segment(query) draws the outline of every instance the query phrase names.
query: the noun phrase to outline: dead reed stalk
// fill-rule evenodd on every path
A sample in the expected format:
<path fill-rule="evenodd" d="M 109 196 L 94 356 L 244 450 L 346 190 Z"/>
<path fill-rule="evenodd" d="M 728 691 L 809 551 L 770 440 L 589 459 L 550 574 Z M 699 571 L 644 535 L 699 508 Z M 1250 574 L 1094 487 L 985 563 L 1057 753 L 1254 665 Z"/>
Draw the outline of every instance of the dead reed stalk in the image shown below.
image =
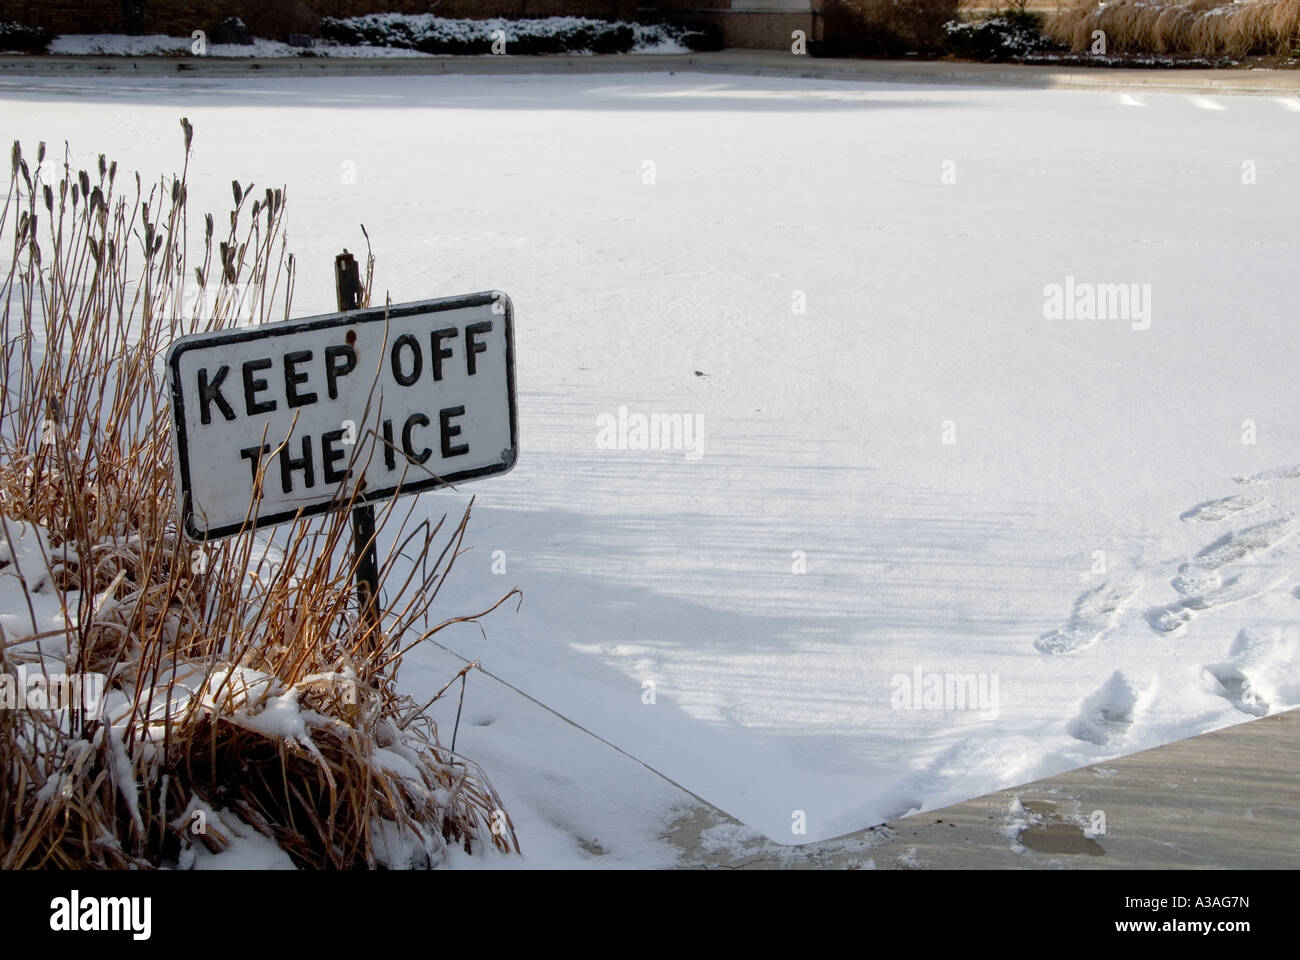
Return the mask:
<path fill-rule="evenodd" d="M 380 597 L 386 596 L 379 637 L 368 636 L 352 591 L 353 565 L 346 512 L 285 525 L 271 538 L 247 533 L 197 549 L 178 532 L 167 396 L 161 357 L 179 334 L 288 317 L 295 267 L 284 240 L 285 191 L 233 183 L 229 226 L 204 217 L 201 262 L 190 271 L 186 181 L 193 130 L 182 118 L 186 163 L 179 174 L 124 190 L 117 164 L 100 155 L 95 171 L 75 170 L 67 156 L 51 171 L 40 143 L 34 169 L 15 142 L 9 190 L 0 209 L 0 237 L 12 233 L 12 260 L 0 280 L 0 333 L 0 611 L 30 620 L 30 630 L 0 637 L 0 675 L 73 673 L 106 677 L 103 701 L 57 709 L 29 698 L 24 709 L 0 709 L 0 867 L 143 867 L 191 860 L 200 845 L 216 853 L 249 828 L 276 842 L 299 866 L 341 868 L 437 864 L 450 845 L 517 850 L 513 826 L 482 770 L 440 744 L 437 728 L 395 685 L 403 654 L 450 623 L 483 615 L 436 619 L 433 605 L 465 538 L 469 509 L 453 524 L 411 523 L 414 498 L 401 514 L 392 500 L 379 511 L 376 524 L 394 546 L 381 568 Z"/>
<path fill-rule="evenodd" d="M 1236 58 L 1252 55 L 1295 56 L 1300 53 L 1300 0 L 1115 0 L 1103 4 L 1095 0 L 1073 0 L 1048 16 L 1044 30 L 1049 36 L 1076 51 L 1091 50 L 1095 31 L 1104 32 L 1107 53 L 1163 53 Z"/>

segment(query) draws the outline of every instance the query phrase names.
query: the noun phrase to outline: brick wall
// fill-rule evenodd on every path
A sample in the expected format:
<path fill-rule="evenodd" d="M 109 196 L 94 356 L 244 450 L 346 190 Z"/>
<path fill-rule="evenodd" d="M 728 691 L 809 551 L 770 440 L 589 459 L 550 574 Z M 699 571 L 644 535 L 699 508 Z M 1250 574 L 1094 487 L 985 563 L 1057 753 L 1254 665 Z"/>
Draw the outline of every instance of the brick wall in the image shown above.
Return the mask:
<path fill-rule="evenodd" d="M 699 0 L 691 0 L 690 8 L 670 8 L 658 10 L 655 19 L 698 25 L 710 25 L 720 30 L 724 47 L 756 49 L 789 49 L 792 43 L 792 31 L 802 30 L 807 40 L 819 39 L 814 31 L 818 26 L 817 19 L 811 11 L 795 12 L 769 11 L 741 11 L 726 8 L 726 0 L 722 0 L 720 6 L 706 6 Z"/>
<path fill-rule="evenodd" d="M 718 15 L 718 23 L 722 30 L 724 45 L 728 47 L 759 49 L 790 49 L 793 42 L 792 35 L 795 30 L 802 30 L 806 41 L 814 38 L 814 19 L 811 12 L 746 12 L 731 11 Z"/>
<path fill-rule="evenodd" d="M 124 28 L 124 5 L 120 0 L 15 0 L 0 0 L 0 21 L 16 21 L 26 25 L 44 27 L 56 33 L 121 32 Z"/>

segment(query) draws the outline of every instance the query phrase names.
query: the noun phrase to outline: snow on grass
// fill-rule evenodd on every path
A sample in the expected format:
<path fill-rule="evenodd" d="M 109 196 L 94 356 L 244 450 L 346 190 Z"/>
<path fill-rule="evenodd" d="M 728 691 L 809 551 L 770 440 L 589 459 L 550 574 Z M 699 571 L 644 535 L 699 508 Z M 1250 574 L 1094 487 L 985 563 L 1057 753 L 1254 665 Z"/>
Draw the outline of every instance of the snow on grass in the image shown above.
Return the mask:
<path fill-rule="evenodd" d="M 673 54 L 689 52 L 681 40 L 683 30 L 665 25 L 619 23 L 575 17 L 556 17 L 527 20 L 490 19 L 486 20 L 460 20 L 421 15 L 376 14 L 345 20 L 326 19 L 326 38 L 305 49 L 274 40 L 255 38 L 251 44 L 206 44 L 204 56 L 218 58 L 274 58 L 313 57 L 367 59 L 429 57 L 439 53 L 466 53 L 489 54 L 498 33 L 505 38 L 505 53 L 556 53 L 629 52 L 645 54 Z M 47 48 L 49 54 L 73 56 L 160 56 L 175 57 L 195 55 L 193 38 L 163 35 L 73 34 L 56 37 Z M 545 49 L 533 50 L 530 45 L 545 44 Z"/>
<path fill-rule="evenodd" d="M 193 56 L 193 41 L 190 37 L 176 37 L 164 35 L 73 34 L 56 37 L 47 49 L 50 54 L 76 56 Z M 251 44 L 207 44 L 205 56 L 219 58 L 275 58 L 308 56 L 362 58 L 424 57 L 429 55 L 417 51 L 368 46 L 353 46 L 318 42 L 310 48 L 295 47 L 285 43 L 255 37 Z"/>
<path fill-rule="evenodd" d="M 48 532 L 36 524 L 0 517 L 0 577 L 10 577 L 19 582 L 24 582 L 30 591 L 39 593 L 51 587 L 50 557 L 54 552 L 51 546 Z"/>
<path fill-rule="evenodd" d="M 681 53 L 689 50 L 682 42 L 686 29 L 668 24 L 641 24 L 568 16 L 513 20 L 504 18 L 474 19 L 454 19 L 425 14 L 378 13 L 349 18 L 323 18 L 321 32 L 326 39 L 351 44 L 367 44 L 384 47 L 417 49 L 432 53 L 466 54 L 601 53 Z"/>
<path fill-rule="evenodd" d="M 182 846 L 175 866 L 181 869 L 210 870 L 294 870 L 295 866 L 289 857 L 278 845 L 258 832 L 229 810 L 215 810 L 198 797 L 191 797 L 189 804 L 172 823 L 181 833 Z M 219 834 L 229 844 L 220 853 L 213 853 L 199 840 L 200 830 Z"/>

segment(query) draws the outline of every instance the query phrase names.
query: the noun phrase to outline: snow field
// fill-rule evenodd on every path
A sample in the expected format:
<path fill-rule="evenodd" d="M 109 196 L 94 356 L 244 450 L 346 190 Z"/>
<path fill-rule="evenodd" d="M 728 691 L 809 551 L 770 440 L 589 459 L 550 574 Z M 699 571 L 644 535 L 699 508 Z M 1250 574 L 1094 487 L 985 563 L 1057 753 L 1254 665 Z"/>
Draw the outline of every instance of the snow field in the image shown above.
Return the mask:
<path fill-rule="evenodd" d="M 442 596 L 449 616 L 484 607 L 517 583 L 524 606 L 440 633 L 447 646 L 780 843 L 816 840 L 1300 704 L 1295 514 L 1300 498 L 1300 423 L 1294 405 L 1298 116 L 1269 98 L 1215 97 L 1216 110 L 1176 95 L 994 90 L 675 74 L 670 76 L 125 80 L 65 77 L 0 83 L 0 112 L 12 137 L 68 142 L 82 164 L 100 151 L 151 174 L 179 159 L 178 115 L 195 124 L 192 205 L 222 214 L 232 178 L 288 187 L 290 246 L 301 264 L 295 315 L 333 310 L 332 255 L 371 232 L 380 284 L 397 301 L 497 288 L 517 307 L 521 460 L 510 476 L 420 501 L 435 517 L 477 495 L 466 553 Z M 590 842 L 624 862 L 660 862 L 644 825 L 668 818 L 669 793 L 648 792 L 565 736 L 535 736 L 527 723 L 462 723 L 458 748 L 482 762 L 510 805 L 531 863 L 582 862 Z M 1149 329 L 1127 319 L 1048 319 L 1044 290 L 1067 283 L 1151 285 Z M 620 412 L 691 416 L 704 425 L 704 451 L 599 447 L 599 422 Z M 997 711 L 894 705 L 895 677 L 997 677 Z M 432 649 L 404 675 L 415 696 L 444 682 L 450 656 Z M 497 710 L 471 676 L 466 712 Z M 26 610 L 5 604 L 0 624 L 20 623 Z M 607 814 L 638 795 L 633 814 Z"/>

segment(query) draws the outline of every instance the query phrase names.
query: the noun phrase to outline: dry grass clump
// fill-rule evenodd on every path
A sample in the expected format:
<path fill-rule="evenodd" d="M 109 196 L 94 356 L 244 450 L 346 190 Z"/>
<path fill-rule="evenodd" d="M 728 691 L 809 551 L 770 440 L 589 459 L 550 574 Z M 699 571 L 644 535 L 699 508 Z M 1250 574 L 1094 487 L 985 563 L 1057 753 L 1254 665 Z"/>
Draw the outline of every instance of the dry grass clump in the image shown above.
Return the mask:
<path fill-rule="evenodd" d="M 1090 49 L 1093 31 L 1101 30 L 1106 34 L 1107 52 L 1126 53 L 1182 53 L 1208 57 L 1262 55 L 1293 56 L 1300 50 L 1300 0 L 1117 0 L 1101 5 L 1095 0 L 1074 0 L 1046 18 L 1045 33 L 1079 52 Z"/>
<path fill-rule="evenodd" d="M 15 142 L 10 187 L 0 212 L 0 236 L 12 230 L 12 262 L 0 281 L 3 378 L 0 382 L 0 596 L 12 632 L 0 631 L 0 672 L 105 676 L 108 692 L 96 709 L 0 709 L 0 868 L 144 867 L 192 860 L 199 844 L 216 853 L 251 831 L 274 841 L 300 866 L 340 868 L 437 864 L 448 848 L 518 850 L 513 827 L 490 783 L 476 765 L 442 745 L 424 707 L 395 692 L 396 673 L 406 651 L 462 616 L 433 623 L 432 606 L 463 544 L 469 510 L 454 524 L 412 523 L 391 500 L 378 511 L 377 528 L 397 532 L 381 570 L 382 616 L 377 624 L 361 615 L 352 586 L 354 568 L 347 512 L 281 526 L 270 540 L 247 533 L 197 548 L 179 533 L 163 352 L 181 334 L 288 316 L 295 269 L 283 237 L 284 191 L 234 185 L 229 227 L 204 219 L 202 263 L 188 277 L 186 184 L 192 129 L 184 119 L 185 167 L 180 174 L 123 194 L 116 164 L 100 156 L 96 171 L 75 170 L 66 156 L 51 177 L 41 143 L 33 170 Z M 410 573 L 399 576 L 398 553 L 417 558 Z M 13 635 L 14 614 L 31 628 Z"/>

